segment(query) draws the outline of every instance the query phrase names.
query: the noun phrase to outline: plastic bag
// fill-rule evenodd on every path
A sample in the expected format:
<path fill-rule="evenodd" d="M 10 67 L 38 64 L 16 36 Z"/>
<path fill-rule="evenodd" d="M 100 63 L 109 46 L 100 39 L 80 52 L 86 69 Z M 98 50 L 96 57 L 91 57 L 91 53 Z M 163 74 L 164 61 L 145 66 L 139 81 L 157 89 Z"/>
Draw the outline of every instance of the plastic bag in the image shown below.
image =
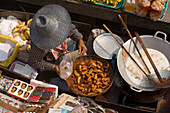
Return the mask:
<path fill-rule="evenodd" d="M 0 33 L 0 43 L 7 43 L 11 45 L 12 46 L 14 46 L 14 48 L 11 54 L 8 58 L 9 59 L 3 60 L 5 61 L 0 61 L 0 66 L 7 67 L 14 61 L 17 56 L 17 53 L 21 50 L 19 48 L 22 46 L 15 40 L 11 37 L 10 36 L 2 35 Z"/>
<path fill-rule="evenodd" d="M 60 76 L 63 80 L 64 79 L 68 78 L 71 74 L 73 70 L 73 63 L 72 58 L 70 54 L 71 53 L 66 53 L 68 54 L 65 54 L 60 64 L 59 63 Z"/>
<path fill-rule="evenodd" d="M 19 24 L 18 21 L 18 19 L 16 17 L 12 16 L 8 16 L 7 19 L 6 19 L 2 17 L 0 20 L 0 34 L 5 35 L 9 35 L 7 36 L 13 37 L 13 36 L 12 32 L 15 26 Z M 24 45 L 26 44 L 27 40 L 23 41 L 21 37 L 22 36 L 18 36 L 13 39 L 19 42 L 19 44 Z"/>

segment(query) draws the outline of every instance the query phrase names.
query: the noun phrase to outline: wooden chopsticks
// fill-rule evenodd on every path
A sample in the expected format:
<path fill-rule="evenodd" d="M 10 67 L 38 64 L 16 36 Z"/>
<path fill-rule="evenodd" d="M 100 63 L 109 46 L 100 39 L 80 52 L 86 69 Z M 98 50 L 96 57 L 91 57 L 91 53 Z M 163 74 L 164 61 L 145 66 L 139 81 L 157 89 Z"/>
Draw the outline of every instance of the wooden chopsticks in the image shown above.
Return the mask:
<path fill-rule="evenodd" d="M 134 62 L 147 77 L 148 75 L 147 74 L 140 66 L 134 59 L 126 49 L 123 45 L 117 38 L 110 30 L 104 23 L 103 25 L 106 29 L 115 39 L 119 44 L 125 51 Z"/>
<path fill-rule="evenodd" d="M 162 78 L 161 78 L 160 74 L 157 69 L 153 61 L 146 48 L 138 33 L 136 31 L 135 34 L 140 43 L 142 47 L 145 52 L 145 53 L 151 64 L 160 82 L 163 82 Z"/>
<path fill-rule="evenodd" d="M 141 45 L 144 51 L 152 66 L 160 82 L 164 82 L 163 81 L 155 65 L 148 52 L 146 48 L 139 35 L 136 31 L 135 34 Z M 143 62 L 149 73 L 151 73 L 143 58 L 140 52 L 139 51 L 139 50 L 136 45 L 131 34 L 126 25 L 121 17 L 120 13 L 118 16 L 123 24 L 131 39 L 139 55 Z"/>
<path fill-rule="evenodd" d="M 141 59 L 149 73 L 151 73 L 143 58 L 140 52 L 139 53 L 139 48 L 138 50 L 136 43 L 135 45 L 135 41 L 134 41 L 132 36 L 125 23 L 122 18 L 120 14 L 118 16 L 121 21 L 123 24 L 131 39 L 134 45 L 134 46 L 136 49 Z"/>

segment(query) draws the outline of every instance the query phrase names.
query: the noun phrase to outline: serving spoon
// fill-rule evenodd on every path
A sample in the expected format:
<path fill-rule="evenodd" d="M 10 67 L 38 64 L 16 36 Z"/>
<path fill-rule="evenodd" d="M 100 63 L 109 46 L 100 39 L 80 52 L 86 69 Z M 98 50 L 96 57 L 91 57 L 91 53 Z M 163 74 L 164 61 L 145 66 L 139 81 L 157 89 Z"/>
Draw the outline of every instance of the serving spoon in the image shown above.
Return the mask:
<path fill-rule="evenodd" d="M 148 79 L 149 83 L 153 85 L 154 88 L 166 88 L 170 87 L 170 70 L 159 70 L 160 75 L 163 81 L 162 83 L 160 82 L 159 81 L 155 73 L 153 73 L 149 74 Z"/>
<path fill-rule="evenodd" d="M 149 73 L 148 77 L 148 81 L 156 88 L 165 88 L 170 87 L 170 71 L 166 69 L 167 70 L 164 70 L 160 69 L 159 72 L 155 65 L 145 46 L 138 33 L 136 31 L 135 34 L 143 49 L 151 64 L 153 68 L 155 73 Z"/>

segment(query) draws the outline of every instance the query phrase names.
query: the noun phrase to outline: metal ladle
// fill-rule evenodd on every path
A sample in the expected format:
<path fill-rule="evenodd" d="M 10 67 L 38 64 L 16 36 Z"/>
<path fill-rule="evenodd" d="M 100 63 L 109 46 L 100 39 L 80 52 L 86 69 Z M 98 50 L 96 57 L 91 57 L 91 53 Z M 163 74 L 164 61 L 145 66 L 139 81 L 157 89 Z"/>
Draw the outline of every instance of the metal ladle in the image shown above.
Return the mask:
<path fill-rule="evenodd" d="M 142 47 L 146 54 L 146 55 L 148 58 L 155 72 L 156 73 L 149 73 L 148 77 L 147 75 L 149 83 L 153 85 L 153 87 L 158 88 L 165 88 L 170 87 L 170 71 L 166 69 L 164 70 L 161 69 L 159 70 L 158 71 L 153 61 L 146 48 L 138 33 L 136 31 L 135 34 Z"/>
<path fill-rule="evenodd" d="M 152 73 L 150 75 L 149 73 L 148 80 L 150 83 L 151 85 L 152 83 L 153 87 L 158 88 L 166 88 L 170 87 L 170 70 L 159 70 L 159 72 L 161 76 L 162 79 L 163 77 L 163 83 L 160 83 L 159 80 L 158 80 L 156 75 Z"/>

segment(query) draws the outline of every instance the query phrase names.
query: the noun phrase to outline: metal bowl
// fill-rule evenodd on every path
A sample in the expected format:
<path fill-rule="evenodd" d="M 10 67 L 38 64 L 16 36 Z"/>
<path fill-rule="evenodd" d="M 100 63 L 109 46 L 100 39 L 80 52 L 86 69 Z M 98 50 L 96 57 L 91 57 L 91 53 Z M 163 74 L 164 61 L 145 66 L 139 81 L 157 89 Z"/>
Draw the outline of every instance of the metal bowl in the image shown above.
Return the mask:
<path fill-rule="evenodd" d="M 104 93 L 112 86 L 114 78 L 113 76 L 113 72 L 109 64 L 109 71 L 108 71 L 109 73 L 108 77 L 109 77 L 111 82 L 110 82 L 109 86 L 102 91 L 103 92 L 92 94 L 93 95 L 86 94 L 79 90 L 77 89 L 79 88 L 73 88 L 74 80 L 75 79 L 74 76 L 73 72 L 70 76 L 70 77 L 67 78 L 66 81 L 71 91 L 78 95 L 90 97 L 92 97 L 103 94 Z M 75 61 L 73 65 L 73 68 L 77 67 L 75 66 L 82 62 L 84 61 L 84 62 L 88 60 L 88 61 L 93 60 L 97 60 L 101 62 L 102 62 L 102 63 L 105 67 L 108 63 L 107 61 L 102 58 L 99 57 L 94 55 L 86 55 L 82 56 L 79 56 Z"/>
<path fill-rule="evenodd" d="M 147 80 L 144 83 L 141 79 L 141 84 L 137 84 L 129 77 L 129 73 L 128 73 L 125 60 L 127 60 L 126 59 L 122 53 L 122 49 L 120 49 L 118 53 L 117 59 L 117 63 L 118 69 L 120 73 L 120 74 L 125 81 L 129 84 L 131 89 L 137 92 L 148 91 L 155 91 L 160 89 L 160 87 L 156 87 Z M 170 63 L 170 52 L 168 51 L 170 47 L 170 43 L 166 40 L 167 35 L 165 33 L 158 31 L 157 31 L 154 36 L 150 35 L 142 35 L 140 36 L 142 40 L 146 47 L 147 48 L 154 49 L 162 53 L 168 60 Z M 126 49 L 131 53 L 133 53 L 135 52 L 134 45 L 131 40 L 130 38 L 128 41 L 127 41 L 123 44 Z M 141 48 L 140 44 L 136 38 L 135 36 L 134 38 L 133 38 L 136 43 L 138 48 Z M 162 41 L 162 38 L 158 37 L 158 33 L 164 35 L 164 39 Z"/>

